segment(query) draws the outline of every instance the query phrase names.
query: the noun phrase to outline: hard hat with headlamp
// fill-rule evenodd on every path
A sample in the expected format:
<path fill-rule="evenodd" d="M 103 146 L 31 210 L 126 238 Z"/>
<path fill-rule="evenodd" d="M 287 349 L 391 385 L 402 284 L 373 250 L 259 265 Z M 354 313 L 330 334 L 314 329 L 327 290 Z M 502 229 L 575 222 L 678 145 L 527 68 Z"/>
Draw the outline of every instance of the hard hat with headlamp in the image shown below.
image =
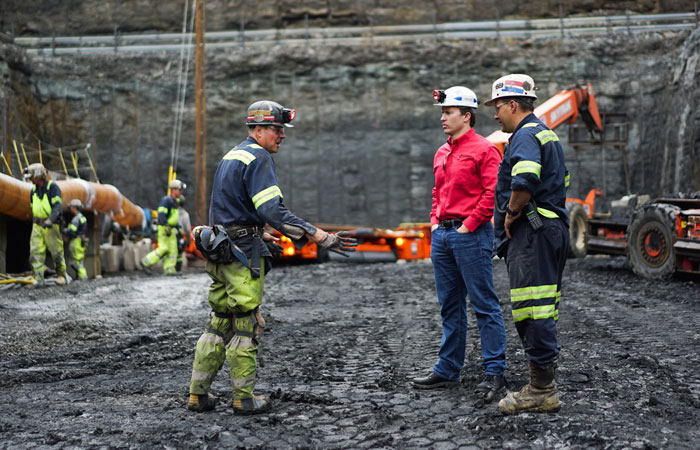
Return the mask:
<path fill-rule="evenodd" d="M 265 100 L 258 101 L 250 105 L 247 112 L 247 116 L 246 125 L 251 126 L 260 125 L 264 126 L 293 127 L 290 123 L 296 116 L 296 110 L 286 108 L 278 103 L 272 101 Z"/>
<path fill-rule="evenodd" d="M 24 169 L 23 174 L 24 178 L 30 180 L 36 178 L 46 179 L 47 175 L 47 171 L 44 165 L 40 163 L 33 163 L 28 166 Z"/>
<path fill-rule="evenodd" d="M 493 83 L 492 90 L 491 99 L 484 103 L 487 106 L 491 106 L 498 98 L 515 97 L 526 97 L 534 99 L 537 99 L 536 89 L 534 81 L 530 76 L 523 74 L 510 74 L 500 78 Z"/>
<path fill-rule="evenodd" d="M 444 90 L 433 90 L 433 97 L 436 102 L 433 106 L 444 106 L 467 107 L 476 109 L 478 106 L 478 101 L 474 92 L 466 87 L 460 86 L 454 86 Z"/>
<path fill-rule="evenodd" d="M 186 188 L 186 184 L 181 181 L 177 179 L 173 179 L 169 184 L 169 189 L 174 189 L 183 190 Z"/>

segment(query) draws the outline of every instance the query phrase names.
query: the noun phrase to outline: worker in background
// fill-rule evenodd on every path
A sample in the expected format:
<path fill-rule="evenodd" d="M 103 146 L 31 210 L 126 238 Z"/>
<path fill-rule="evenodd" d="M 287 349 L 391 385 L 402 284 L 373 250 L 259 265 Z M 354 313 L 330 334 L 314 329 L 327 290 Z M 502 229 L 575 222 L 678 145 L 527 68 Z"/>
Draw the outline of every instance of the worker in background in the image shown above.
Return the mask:
<path fill-rule="evenodd" d="M 209 215 L 210 226 L 221 225 L 236 245 L 233 249 L 240 259 L 225 263 L 206 262 L 206 271 L 212 280 L 207 298 L 212 309 L 207 329 L 197 342 L 190 386 L 189 409 L 200 412 L 215 408 L 216 400 L 208 391 L 225 358 L 229 363 L 233 392 L 233 409 L 235 414 L 249 415 L 267 411 L 271 406 L 269 396 L 254 394 L 260 329 L 265 324 L 258 309 L 262 302 L 264 279 L 270 268 L 270 251 L 264 241 L 272 242 L 278 240 L 262 229 L 267 224 L 293 240 L 299 249 L 309 240 L 324 248 L 346 255 L 346 251 L 354 251 L 356 240 L 345 237 L 343 233 L 331 234 L 310 224 L 291 213 L 283 203 L 272 156 L 278 152 L 285 137 L 285 128 L 289 127 L 297 112 L 272 101 L 258 101 L 249 106 L 247 113 L 248 138 L 224 155 L 218 166 L 213 182 Z M 199 235 L 195 230 L 195 243 Z"/>
<path fill-rule="evenodd" d="M 83 263 L 88 240 L 87 235 L 87 220 L 80 210 L 83 206 L 79 199 L 72 199 L 69 204 L 69 208 L 72 215 L 71 223 L 63 230 L 63 234 L 70 238 L 69 245 L 72 261 L 71 266 L 76 272 L 78 280 L 87 280 L 87 272 Z"/>
<path fill-rule="evenodd" d="M 177 200 L 181 195 L 186 186 L 182 181 L 175 179 L 169 183 L 170 194 L 163 197 L 158 205 L 157 228 L 157 237 L 158 247 L 146 255 L 141 261 L 142 268 L 147 274 L 151 274 L 153 266 L 163 259 L 163 271 L 165 275 L 175 275 L 178 250 L 177 247 L 177 233 L 175 229 L 178 227 L 179 207 Z"/>
<path fill-rule="evenodd" d="M 428 376 L 414 379 L 413 386 L 422 390 L 457 385 L 464 362 L 468 320 L 466 302 L 467 296 L 474 312 L 481 340 L 482 364 L 485 376 L 475 389 L 481 403 L 491 401 L 505 391 L 506 349 L 506 333 L 499 301 L 494 289 L 492 260 L 493 254 L 493 227 L 490 221 L 493 213 L 496 177 L 501 155 L 496 147 L 474 131 L 478 101 L 473 91 L 463 86 L 455 86 L 443 91 L 434 91 L 435 105 L 441 107 L 440 121 L 447 140 L 434 155 L 433 169 L 435 180 L 430 217 L 432 234 L 431 253 L 443 330 L 438 359 Z"/>
<path fill-rule="evenodd" d="M 178 199 L 179 212 L 178 213 L 178 222 L 177 235 L 178 233 L 177 247 L 178 251 L 176 263 L 176 271 L 180 272 L 182 268 L 184 255 L 184 249 L 188 246 L 191 239 L 191 223 L 189 214 L 184 208 L 186 198 L 182 194 Z"/>
<path fill-rule="evenodd" d="M 535 83 L 531 77 L 523 74 L 509 74 L 493 82 L 491 98 L 485 105 L 493 105 L 495 109 L 494 119 L 500 123 L 503 133 L 511 133 L 498 174 L 494 217 L 496 232 L 494 245 L 498 255 L 505 258 L 508 270 L 513 319 L 529 363 L 530 382 L 518 393 L 510 393 L 498 403 L 498 409 L 507 413 L 526 411 L 558 411 L 560 404 L 555 379 L 555 369 L 560 349 L 557 338 L 558 307 L 561 294 L 562 275 L 569 247 L 568 219 L 565 204 L 568 176 L 562 147 L 556 134 L 534 115 Z"/>
<path fill-rule="evenodd" d="M 30 195 L 30 200 L 33 217 L 33 223 L 30 241 L 30 259 L 34 280 L 36 280 L 36 286 L 42 286 L 44 282 L 45 260 L 47 248 L 52 256 L 57 274 L 57 284 L 63 284 L 67 282 L 63 243 L 59 223 L 63 209 L 61 191 L 56 183 L 47 179 L 47 169 L 40 163 L 34 163 L 25 168 L 24 173 L 25 179 L 29 179 L 33 184 Z"/>

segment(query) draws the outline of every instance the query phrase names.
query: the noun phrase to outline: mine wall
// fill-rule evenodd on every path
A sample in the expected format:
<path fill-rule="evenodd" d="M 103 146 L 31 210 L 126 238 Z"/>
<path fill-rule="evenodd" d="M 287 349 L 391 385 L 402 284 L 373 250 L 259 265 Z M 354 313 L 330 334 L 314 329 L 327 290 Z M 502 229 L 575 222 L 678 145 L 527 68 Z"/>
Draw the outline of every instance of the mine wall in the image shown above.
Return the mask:
<path fill-rule="evenodd" d="M 428 220 L 433 182 L 431 166 L 433 154 L 445 139 L 431 95 L 432 90 L 459 84 L 472 88 L 483 102 L 488 97 L 493 80 L 509 72 L 528 72 L 539 86 L 538 96 L 542 101 L 573 83 L 592 83 L 601 113 L 620 115 L 627 125 L 624 145 L 569 146 L 567 124 L 556 130 L 565 147 L 568 167 L 572 174 L 569 196 L 582 198 L 593 187 L 604 189 L 606 201 L 631 193 L 663 194 L 700 189 L 700 63 L 700 29 L 691 32 L 634 34 L 618 33 L 582 38 L 439 41 L 434 39 L 339 46 L 310 41 L 309 45 L 207 49 L 206 76 L 207 114 L 207 154 L 209 183 L 221 155 L 245 138 L 244 113 L 250 102 L 267 97 L 299 111 L 294 125 L 275 160 L 285 202 L 290 209 L 310 221 L 381 226 Z M 100 181 L 116 185 L 125 196 L 143 207 L 154 207 L 164 193 L 171 156 L 174 109 L 178 78 L 179 52 L 124 53 L 60 56 L 29 56 L 8 37 L 0 41 L 0 89 L 6 133 L 5 152 L 13 139 L 56 146 L 90 141 Z M 190 81 L 177 172 L 190 187 L 185 195 L 194 200 L 194 106 Z M 481 107 L 478 112 L 475 131 L 485 136 L 498 128 L 491 108 Z M 648 5 L 647 11 L 663 11 L 664 4 L 693 9 L 684 2 L 627 2 Z M 209 12 L 208 28 L 237 26 Z M 283 19 L 260 15 L 258 26 L 272 26 Z M 456 19 L 468 17 L 466 9 L 455 8 Z M 74 29 L 104 32 L 75 22 Z M 473 2 L 459 2 L 463 7 L 476 9 Z M 17 2 L 17 24 L 24 6 Z M 274 2 L 259 2 L 264 12 Z M 56 14 L 55 27 L 62 26 L 61 14 Z M 506 14 L 502 16 L 521 13 L 515 6 Z M 344 2 L 322 2 L 340 7 Z M 612 2 L 576 2 L 597 5 Z M 233 8 L 238 2 L 222 2 Z M 218 2 L 207 2 L 209 10 Z M 440 21 L 453 16 L 438 15 Z"/>

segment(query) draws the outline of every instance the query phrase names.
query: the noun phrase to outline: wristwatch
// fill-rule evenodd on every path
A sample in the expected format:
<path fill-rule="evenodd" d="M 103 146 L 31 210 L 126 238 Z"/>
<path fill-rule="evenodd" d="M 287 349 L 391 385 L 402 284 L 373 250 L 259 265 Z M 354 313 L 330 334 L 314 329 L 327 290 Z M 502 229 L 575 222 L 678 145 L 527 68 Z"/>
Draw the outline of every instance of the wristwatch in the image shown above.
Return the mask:
<path fill-rule="evenodd" d="M 516 216 L 521 213 L 519 212 L 521 211 L 514 212 L 516 211 L 512 211 L 507 205 L 505 209 L 505 210 L 508 215 L 512 216 Z"/>

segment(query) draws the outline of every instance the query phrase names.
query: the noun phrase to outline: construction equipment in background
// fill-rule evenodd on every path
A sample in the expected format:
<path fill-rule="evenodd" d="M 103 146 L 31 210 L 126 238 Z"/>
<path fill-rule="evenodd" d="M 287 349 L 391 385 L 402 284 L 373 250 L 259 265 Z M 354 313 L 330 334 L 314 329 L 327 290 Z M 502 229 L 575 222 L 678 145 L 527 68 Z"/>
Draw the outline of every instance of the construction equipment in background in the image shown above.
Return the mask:
<path fill-rule="evenodd" d="M 638 275 L 651 279 L 666 279 L 677 273 L 700 275 L 700 191 L 689 195 L 676 198 L 659 198 L 649 202 L 649 195 L 631 195 L 612 202 L 611 212 L 605 216 L 593 218 L 588 221 L 588 231 L 586 235 L 587 254 L 625 255 L 633 271 Z"/>
<path fill-rule="evenodd" d="M 585 124 L 592 142 L 599 142 L 603 135 L 603 126 L 593 90 L 592 85 L 589 83 L 584 86 L 576 85 L 560 91 L 540 105 L 535 108 L 534 114 L 552 130 L 564 123 L 574 124 L 579 117 Z M 588 194 L 585 200 L 567 197 L 566 204 L 570 222 L 570 256 L 579 258 L 586 255 L 586 243 L 585 239 L 586 227 L 586 221 L 593 216 L 595 196 L 603 194 L 598 190 L 593 188 Z M 498 147 L 502 154 L 511 134 L 498 129 L 485 138 Z"/>
<path fill-rule="evenodd" d="M 329 232 L 337 232 L 344 231 L 348 232 L 349 236 L 358 240 L 358 245 L 355 252 L 350 253 L 348 257 L 329 252 L 310 242 L 298 250 L 294 246 L 292 241 L 275 230 L 267 229 L 272 234 L 280 238 L 279 244 L 283 247 L 282 255 L 277 258 L 286 261 L 315 261 L 319 262 L 330 261 L 369 262 L 395 262 L 399 260 L 417 260 L 430 258 L 431 232 L 429 223 L 405 223 L 395 228 L 372 228 L 342 225 L 320 224 L 319 227 Z"/>

